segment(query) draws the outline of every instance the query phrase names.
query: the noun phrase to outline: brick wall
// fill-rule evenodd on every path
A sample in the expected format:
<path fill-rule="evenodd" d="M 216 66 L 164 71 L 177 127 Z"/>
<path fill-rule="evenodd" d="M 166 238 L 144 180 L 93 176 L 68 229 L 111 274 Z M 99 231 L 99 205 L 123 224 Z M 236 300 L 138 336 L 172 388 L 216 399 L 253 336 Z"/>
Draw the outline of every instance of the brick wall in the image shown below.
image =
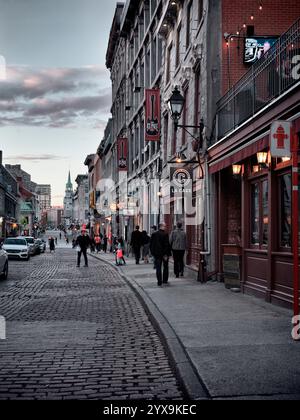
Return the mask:
<path fill-rule="evenodd" d="M 237 49 L 238 44 L 238 40 L 234 40 L 231 44 L 230 51 L 230 56 L 231 60 L 230 67 L 230 78 L 228 67 L 228 48 L 223 37 L 224 33 L 236 34 L 237 30 L 242 27 L 244 23 L 255 26 L 255 35 L 265 36 L 266 35 L 281 35 L 300 17 L 300 4 L 299 0 L 262 0 L 263 10 L 259 11 L 259 1 L 255 0 L 222 0 L 222 13 L 223 17 L 222 34 L 221 34 L 223 42 L 222 47 L 223 56 L 222 63 L 222 77 L 223 95 L 229 89 L 229 78 L 232 84 L 236 83 L 250 67 L 243 64 L 244 47 L 244 43 L 242 39 L 240 41 L 240 50 Z M 254 16 L 254 21 L 251 20 L 252 13 Z"/>

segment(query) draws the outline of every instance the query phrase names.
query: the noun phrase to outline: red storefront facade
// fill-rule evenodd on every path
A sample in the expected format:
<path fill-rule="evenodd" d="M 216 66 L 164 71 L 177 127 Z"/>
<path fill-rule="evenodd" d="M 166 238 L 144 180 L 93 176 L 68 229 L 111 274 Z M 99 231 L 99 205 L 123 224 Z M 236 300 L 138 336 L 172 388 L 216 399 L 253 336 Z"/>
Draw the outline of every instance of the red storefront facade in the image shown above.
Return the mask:
<path fill-rule="evenodd" d="M 215 202 L 215 261 L 217 271 L 228 287 L 236 286 L 241 288 L 243 292 L 264 298 L 266 301 L 289 307 L 293 304 L 293 253 L 297 251 L 292 247 L 292 161 L 287 158 L 272 158 L 270 152 L 270 130 L 273 122 L 279 120 L 292 122 L 295 133 L 300 137 L 300 81 L 295 78 L 290 66 L 290 73 L 282 73 L 282 66 L 289 62 L 294 62 L 293 58 L 298 54 L 300 43 L 300 25 L 298 20 L 289 31 L 283 35 L 278 44 L 261 63 L 256 64 L 250 73 L 243 77 L 219 103 L 218 117 L 219 129 L 219 141 L 209 149 L 209 170 L 213 181 Z"/>

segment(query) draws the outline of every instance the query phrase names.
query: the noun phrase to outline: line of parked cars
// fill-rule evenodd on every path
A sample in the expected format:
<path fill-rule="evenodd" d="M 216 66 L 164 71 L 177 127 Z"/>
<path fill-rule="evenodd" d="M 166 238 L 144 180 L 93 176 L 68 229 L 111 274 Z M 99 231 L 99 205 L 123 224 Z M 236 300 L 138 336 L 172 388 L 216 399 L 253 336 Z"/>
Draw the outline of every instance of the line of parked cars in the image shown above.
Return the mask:
<path fill-rule="evenodd" d="M 28 261 L 32 256 L 40 254 L 46 252 L 46 242 L 42 239 L 36 239 L 32 237 L 26 237 L 22 236 L 16 237 L 6 238 L 0 246 L 0 279 L 7 279 L 8 275 L 8 259 L 16 259 Z"/>

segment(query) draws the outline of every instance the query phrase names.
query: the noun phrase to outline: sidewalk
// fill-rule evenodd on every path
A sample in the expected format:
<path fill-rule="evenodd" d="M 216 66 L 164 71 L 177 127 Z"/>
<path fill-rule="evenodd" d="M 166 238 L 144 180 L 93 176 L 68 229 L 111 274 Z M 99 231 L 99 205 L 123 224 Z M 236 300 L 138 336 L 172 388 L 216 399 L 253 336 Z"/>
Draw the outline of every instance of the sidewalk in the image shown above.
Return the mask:
<path fill-rule="evenodd" d="M 171 272 L 170 285 L 158 289 L 153 264 L 136 266 L 133 259 L 127 259 L 127 266 L 116 268 L 133 286 L 152 309 L 157 322 L 163 327 L 162 331 L 178 366 L 184 361 L 185 353 L 198 375 L 187 374 L 186 379 L 193 398 L 236 399 L 293 399 L 300 400 L 300 343 L 292 340 L 291 336 L 292 324 L 291 326 L 292 312 L 269 304 L 258 299 L 226 290 L 223 284 L 213 283 L 202 285 L 190 278 L 176 279 Z M 100 253 L 97 257 L 111 264 L 115 262 L 113 255 Z M 200 379 L 200 384 L 195 384 L 195 377 Z M 181 375 L 185 376 L 185 369 L 181 369 Z M 184 351 L 180 347 L 178 339 Z"/>

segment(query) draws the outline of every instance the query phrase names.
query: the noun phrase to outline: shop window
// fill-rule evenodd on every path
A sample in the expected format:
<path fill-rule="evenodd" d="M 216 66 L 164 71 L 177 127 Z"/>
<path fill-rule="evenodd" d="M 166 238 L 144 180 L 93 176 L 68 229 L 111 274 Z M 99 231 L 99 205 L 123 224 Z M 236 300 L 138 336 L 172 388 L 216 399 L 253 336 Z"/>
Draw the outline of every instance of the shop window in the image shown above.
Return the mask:
<path fill-rule="evenodd" d="M 280 211 L 281 216 L 280 219 L 280 248 L 291 248 L 292 242 L 292 183 L 291 174 L 286 174 L 280 177 Z"/>
<path fill-rule="evenodd" d="M 269 188 L 267 180 L 263 180 L 252 184 L 251 189 L 251 245 L 255 247 L 262 248 L 267 247 L 269 238 L 269 196 Z"/>
<path fill-rule="evenodd" d="M 254 184 L 252 185 L 251 194 L 251 244 L 254 245 L 259 246 L 259 184 Z"/>
<path fill-rule="evenodd" d="M 192 34 L 192 30 L 193 14 L 193 0 L 191 0 L 187 7 L 187 14 L 186 33 L 186 48 L 188 49 L 190 47 Z"/>
<path fill-rule="evenodd" d="M 166 73 L 166 81 L 167 85 L 169 83 L 171 78 L 172 64 L 172 55 L 173 45 L 172 42 L 167 51 L 167 56 Z"/>
<path fill-rule="evenodd" d="M 203 0 L 198 0 L 198 23 L 200 23 L 202 21 L 204 8 L 203 5 Z"/>
<path fill-rule="evenodd" d="M 181 58 L 181 42 L 182 44 L 181 35 L 181 26 L 180 24 L 177 30 L 177 34 L 176 49 L 176 63 L 175 68 L 177 69 L 178 65 L 179 66 Z"/>
<path fill-rule="evenodd" d="M 164 117 L 164 145 L 163 149 L 164 161 L 166 161 L 168 157 L 168 145 L 169 127 L 169 114 L 166 114 Z"/>
<path fill-rule="evenodd" d="M 263 218 L 262 222 L 263 226 L 263 238 L 262 242 L 264 246 L 268 246 L 269 232 L 269 204 L 269 196 L 268 181 L 264 181 L 262 184 L 262 204 Z"/>
<path fill-rule="evenodd" d="M 189 121 L 188 120 L 189 101 L 189 86 L 187 86 L 184 92 L 184 100 L 185 98 L 183 113 L 183 125 L 187 125 Z M 182 130 L 182 145 L 183 147 L 186 143 L 186 131 L 184 130 Z"/>

